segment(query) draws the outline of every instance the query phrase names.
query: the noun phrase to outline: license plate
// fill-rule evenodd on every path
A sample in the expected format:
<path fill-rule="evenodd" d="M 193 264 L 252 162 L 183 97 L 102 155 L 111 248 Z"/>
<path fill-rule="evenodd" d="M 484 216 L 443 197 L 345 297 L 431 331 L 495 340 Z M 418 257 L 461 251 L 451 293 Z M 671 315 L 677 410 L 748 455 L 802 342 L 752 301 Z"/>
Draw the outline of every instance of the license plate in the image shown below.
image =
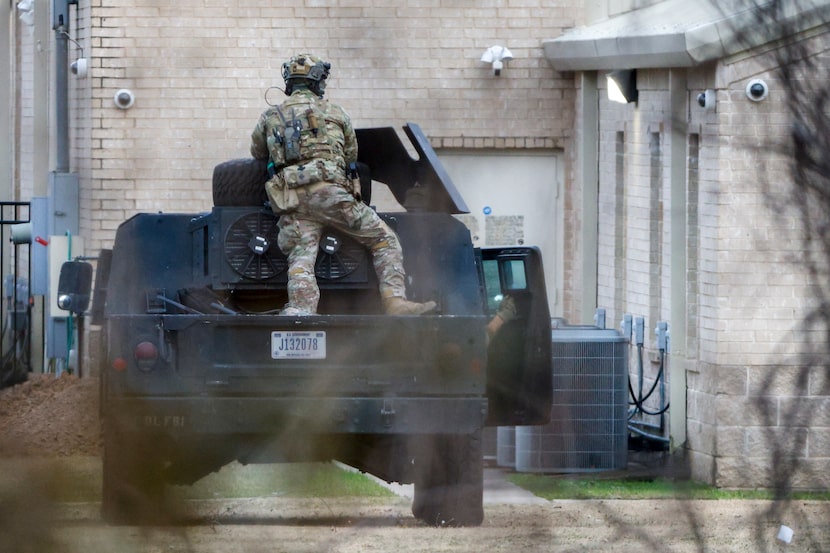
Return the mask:
<path fill-rule="evenodd" d="M 326 359 L 326 331 L 273 331 L 271 337 L 271 354 L 273 359 Z"/>

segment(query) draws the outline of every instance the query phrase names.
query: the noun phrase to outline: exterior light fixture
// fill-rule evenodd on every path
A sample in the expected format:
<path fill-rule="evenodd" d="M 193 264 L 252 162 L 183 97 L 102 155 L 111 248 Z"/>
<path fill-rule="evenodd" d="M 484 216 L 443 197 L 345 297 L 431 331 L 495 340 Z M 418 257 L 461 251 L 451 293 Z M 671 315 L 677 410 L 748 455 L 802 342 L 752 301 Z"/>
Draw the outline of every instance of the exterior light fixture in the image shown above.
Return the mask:
<path fill-rule="evenodd" d="M 513 59 L 512 54 L 508 48 L 500 45 L 495 45 L 488 48 L 481 57 L 480 61 L 492 64 L 493 71 L 495 76 L 500 76 L 503 66 L 503 62 L 508 61 Z"/>
<path fill-rule="evenodd" d="M 638 101 L 638 92 L 636 82 L 636 69 L 631 69 L 627 70 L 620 70 L 612 71 L 607 74 L 608 98 L 612 101 L 622 103 L 629 103 Z"/>

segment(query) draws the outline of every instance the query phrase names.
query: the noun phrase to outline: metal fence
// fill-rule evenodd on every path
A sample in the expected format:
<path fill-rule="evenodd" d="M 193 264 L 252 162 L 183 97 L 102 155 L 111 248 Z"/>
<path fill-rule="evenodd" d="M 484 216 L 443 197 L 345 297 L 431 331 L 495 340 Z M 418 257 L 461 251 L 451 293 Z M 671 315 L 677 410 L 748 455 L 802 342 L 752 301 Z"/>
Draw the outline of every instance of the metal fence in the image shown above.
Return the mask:
<path fill-rule="evenodd" d="M 0 365 L 0 389 L 25 380 L 31 370 L 32 348 L 31 336 L 32 332 L 32 297 L 30 293 L 31 273 L 31 251 L 30 240 L 25 240 L 26 224 L 31 223 L 31 206 L 29 202 L 0 202 L 0 271 L 2 278 L 2 289 L 3 297 L 0 303 L 0 320 L 2 327 L 0 334 L 0 351 L 2 358 Z"/>

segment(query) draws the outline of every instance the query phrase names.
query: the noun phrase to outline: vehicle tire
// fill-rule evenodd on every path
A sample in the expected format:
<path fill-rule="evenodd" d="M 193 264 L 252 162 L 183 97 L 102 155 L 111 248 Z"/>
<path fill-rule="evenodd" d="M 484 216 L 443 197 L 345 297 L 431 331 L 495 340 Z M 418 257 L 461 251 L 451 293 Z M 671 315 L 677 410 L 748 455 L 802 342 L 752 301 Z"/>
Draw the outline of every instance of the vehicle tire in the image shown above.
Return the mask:
<path fill-rule="evenodd" d="M 132 433 L 121 432 L 113 425 L 104 421 L 104 433 L 102 495 L 101 515 L 104 521 L 111 524 L 123 524 L 132 525 L 155 524 L 165 520 L 163 505 L 164 484 L 161 471 L 161 464 L 153 453 L 153 441 L 145 436 Z"/>
<path fill-rule="evenodd" d="M 432 526 L 479 526 L 483 520 L 483 470 L 481 433 L 478 431 L 470 435 L 439 435 L 426 437 L 418 449 L 416 460 L 415 489 L 412 510 L 414 517 Z"/>
<path fill-rule="evenodd" d="M 214 205 L 219 207 L 234 206 L 263 206 L 268 200 L 264 185 L 268 179 L 267 172 L 267 161 L 250 158 L 242 158 L 223 162 L 215 166 L 213 174 L 212 188 Z"/>
<path fill-rule="evenodd" d="M 264 185 L 268 181 L 267 170 L 267 161 L 250 158 L 241 158 L 220 163 L 214 167 L 212 184 L 213 204 L 218 207 L 247 206 L 264 206 L 268 200 Z M 359 162 L 359 170 L 361 186 L 362 200 L 366 205 L 370 205 L 372 192 L 372 184 L 369 167 Z"/>

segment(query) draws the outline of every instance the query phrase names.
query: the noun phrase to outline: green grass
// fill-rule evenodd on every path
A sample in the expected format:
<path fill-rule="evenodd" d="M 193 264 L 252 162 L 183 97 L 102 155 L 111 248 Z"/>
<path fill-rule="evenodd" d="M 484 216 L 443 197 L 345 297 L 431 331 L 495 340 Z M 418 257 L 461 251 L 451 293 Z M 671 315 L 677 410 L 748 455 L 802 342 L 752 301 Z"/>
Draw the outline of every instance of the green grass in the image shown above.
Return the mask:
<path fill-rule="evenodd" d="M 507 476 L 509 481 L 547 500 L 564 499 L 728 499 L 775 499 L 774 490 L 730 490 L 717 488 L 696 482 L 661 479 L 608 479 L 585 476 L 579 477 L 569 477 L 514 473 Z M 830 500 L 830 492 L 795 492 L 789 497 L 797 499 Z"/>
<path fill-rule="evenodd" d="M 191 486 L 176 487 L 176 494 L 188 499 L 236 498 L 276 496 L 296 498 L 313 497 L 394 497 L 393 493 L 363 474 L 344 470 L 331 463 L 268 464 L 243 466 L 233 462 Z M 514 473 L 507 476 L 509 481 L 547 500 L 566 499 L 672 499 L 677 498 L 700 499 L 775 499 L 773 490 L 732 490 L 720 489 L 699 483 L 666 479 L 623 478 L 617 479 L 594 475 L 549 475 Z M 10 493 L 40 493 L 58 502 L 100 502 L 101 490 L 101 459 L 94 457 L 68 457 L 48 459 L 0 459 L 0 501 Z M 830 501 L 830 492 L 794 492 L 788 497 L 795 499 Z"/>
<path fill-rule="evenodd" d="M 232 463 L 198 481 L 192 486 L 177 486 L 172 489 L 174 494 L 186 499 L 205 499 L 279 496 L 284 497 L 394 497 L 393 493 L 365 475 L 345 470 L 331 463 L 264 464 L 243 466 L 237 463 Z M 13 459 L 0 459 L 0 503 L 8 496 L 29 491 L 57 502 L 93 502 L 101 500 L 101 459 L 96 457 L 61 457 L 45 459 L 17 458 Z"/>
<path fill-rule="evenodd" d="M 344 470 L 331 463 L 306 463 L 253 465 L 243 466 L 235 463 L 226 466 L 217 473 L 209 475 L 190 487 L 180 487 L 187 498 L 231 498 L 273 496 L 296 497 L 393 497 L 393 493 L 362 474 Z"/>

